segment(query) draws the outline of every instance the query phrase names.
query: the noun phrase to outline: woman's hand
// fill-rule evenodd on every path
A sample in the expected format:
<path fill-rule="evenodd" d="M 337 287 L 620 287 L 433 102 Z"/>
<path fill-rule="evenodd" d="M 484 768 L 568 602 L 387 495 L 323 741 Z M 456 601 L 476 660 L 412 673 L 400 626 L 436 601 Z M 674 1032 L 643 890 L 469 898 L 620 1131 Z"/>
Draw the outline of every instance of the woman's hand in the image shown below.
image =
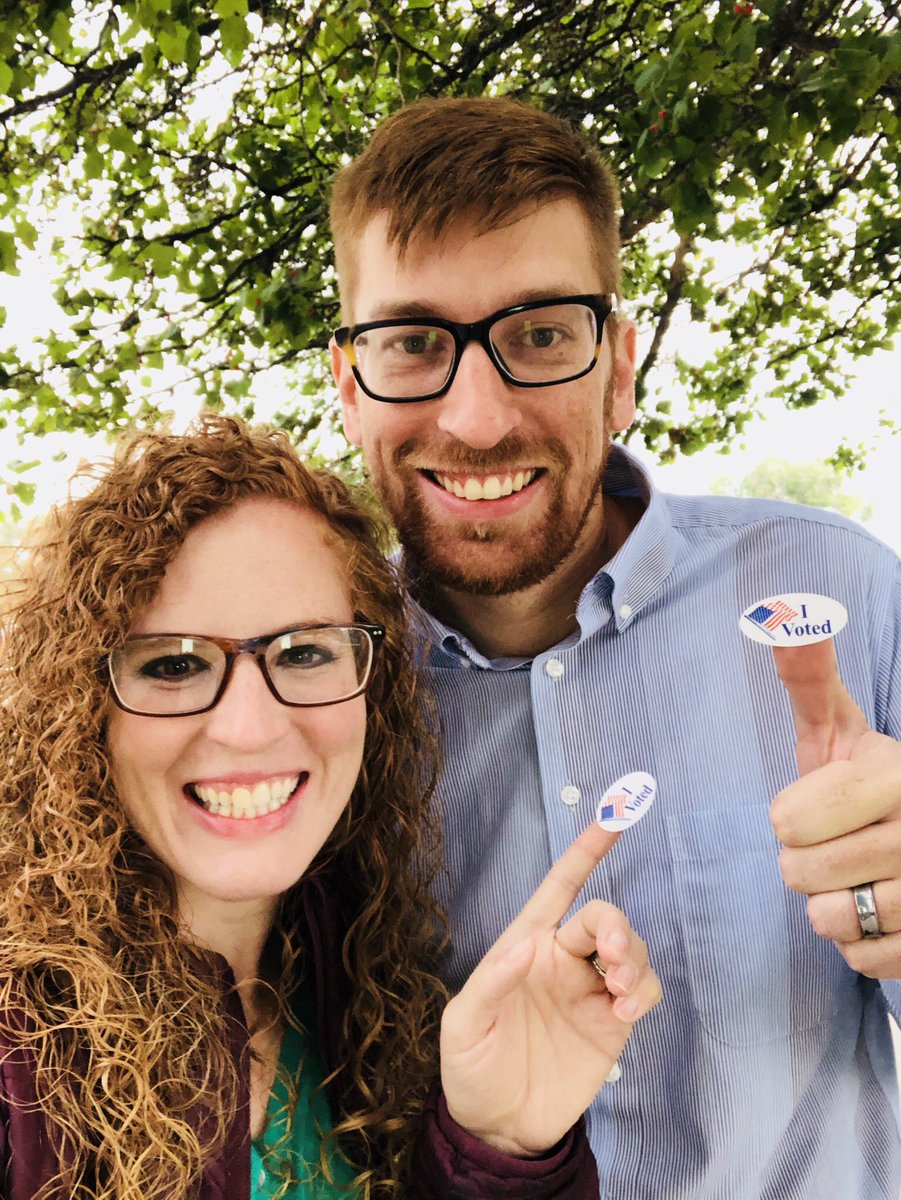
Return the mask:
<path fill-rule="evenodd" d="M 588 903 L 562 926 L 557 925 L 576 899 L 587 878 L 619 837 L 592 824 L 554 865 L 522 911 L 477 966 L 461 992 L 447 1004 L 441 1027 L 441 1078 L 448 1109 L 455 1121 L 487 1144 L 519 1157 L 533 1157 L 551 1148 L 579 1118 L 602 1087 L 619 1056 L 635 1022 L 660 1000 L 660 983 L 648 963 L 647 949 L 618 908 L 599 900 Z M 608 973 L 602 979 L 587 958 L 595 952 Z"/>

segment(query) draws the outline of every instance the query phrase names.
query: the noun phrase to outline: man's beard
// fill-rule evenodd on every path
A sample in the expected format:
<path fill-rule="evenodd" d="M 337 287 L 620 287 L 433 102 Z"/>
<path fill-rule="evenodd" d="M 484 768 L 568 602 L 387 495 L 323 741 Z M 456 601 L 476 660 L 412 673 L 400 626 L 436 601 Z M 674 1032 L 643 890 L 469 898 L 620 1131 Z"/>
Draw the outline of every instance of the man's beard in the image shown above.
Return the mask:
<path fill-rule="evenodd" d="M 530 525 L 524 533 L 512 534 L 505 521 L 437 522 L 426 512 L 417 487 L 403 487 L 403 481 L 419 472 L 407 461 L 412 457 L 423 460 L 423 446 L 411 443 L 400 445 L 394 455 L 391 490 L 380 473 L 373 480 L 377 493 L 396 528 L 401 545 L 411 557 L 415 576 L 426 592 L 435 586 L 483 597 L 507 595 L 533 587 L 552 575 L 571 555 L 600 498 L 609 442 L 605 445 L 602 460 L 580 506 L 578 496 L 568 509 L 564 486 L 572 468 L 572 456 L 556 438 L 542 443 L 534 460 L 526 443 L 510 437 L 488 451 L 460 450 L 436 454 L 433 461 L 448 473 L 475 474 L 507 473 L 511 464 L 527 465 L 531 461 L 540 461 L 547 469 L 546 486 L 554 489 L 539 524 Z M 496 556 L 481 554 L 482 548 L 497 545 Z M 453 548 L 442 553 L 441 541 L 449 542 Z M 477 550 L 476 556 L 467 556 L 467 545 Z M 487 557 L 488 563 L 480 567 L 477 560 Z"/>

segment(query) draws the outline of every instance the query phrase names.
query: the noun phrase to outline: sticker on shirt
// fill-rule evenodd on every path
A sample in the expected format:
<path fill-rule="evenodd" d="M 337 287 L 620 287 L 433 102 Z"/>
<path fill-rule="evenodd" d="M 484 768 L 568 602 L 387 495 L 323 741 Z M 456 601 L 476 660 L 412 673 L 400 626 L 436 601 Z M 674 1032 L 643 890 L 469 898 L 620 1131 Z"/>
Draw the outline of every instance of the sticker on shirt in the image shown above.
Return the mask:
<path fill-rule="evenodd" d="M 630 828 L 641 819 L 653 803 L 657 789 L 656 781 L 652 776 L 644 772 L 634 772 L 616 781 L 608 790 L 598 805 L 597 814 L 598 823 L 605 831 L 616 832 Z"/>
<path fill-rule="evenodd" d="M 739 625 L 745 636 L 754 641 L 777 646 L 804 646 L 832 638 L 843 629 L 848 620 L 847 611 L 838 601 L 826 596 L 809 593 L 792 593 L 772 597 L 750 605 L 741 616 Z"/>

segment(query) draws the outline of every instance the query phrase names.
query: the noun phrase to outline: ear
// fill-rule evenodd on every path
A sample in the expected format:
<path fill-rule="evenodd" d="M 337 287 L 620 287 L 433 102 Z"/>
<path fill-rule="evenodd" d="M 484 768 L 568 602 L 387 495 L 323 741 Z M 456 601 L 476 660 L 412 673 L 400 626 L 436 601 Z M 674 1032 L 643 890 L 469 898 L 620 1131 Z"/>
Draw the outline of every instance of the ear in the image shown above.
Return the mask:
<path fill-rule="evenodd" d="M 632 424 L 636 414 L 635 391 L 635 373 L 637 334 L 635 323 L 631 319 L 612 317 L 616 322 L 616 332 L 612 346 L 613 359 L 611 375 L 610 431 L 622 432 Z"/>
<path fill-rule="evenodd" d="M 357 385 L 350 362 L 333 337 L 329 344 L 332 373 L 337 387 L 342 408 L 343 428 L 348 441 L 359 448 L 362 442 Z"/>

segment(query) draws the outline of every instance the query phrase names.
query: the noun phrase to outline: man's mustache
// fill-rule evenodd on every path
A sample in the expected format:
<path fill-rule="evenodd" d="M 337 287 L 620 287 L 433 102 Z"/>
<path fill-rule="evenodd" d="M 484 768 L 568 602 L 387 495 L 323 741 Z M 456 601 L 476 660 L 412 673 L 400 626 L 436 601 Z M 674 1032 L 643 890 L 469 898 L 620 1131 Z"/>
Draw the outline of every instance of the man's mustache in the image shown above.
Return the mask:
<path fill-rule="evenodd" d="M 437 468 L 450 473 L 462 473 L 468 471 L 479 474 L 503 473 L 529 467 L 551 467 L 565 469 L 571 464 L 571 455 L 557 439 L 527 439 L 508 437 L 487 449 L 471 448 L 460 442 L 441 442 L 410 439 L 396 448 L 393 457 L 395 468 L 407 468 L 431 470 Z"/>

